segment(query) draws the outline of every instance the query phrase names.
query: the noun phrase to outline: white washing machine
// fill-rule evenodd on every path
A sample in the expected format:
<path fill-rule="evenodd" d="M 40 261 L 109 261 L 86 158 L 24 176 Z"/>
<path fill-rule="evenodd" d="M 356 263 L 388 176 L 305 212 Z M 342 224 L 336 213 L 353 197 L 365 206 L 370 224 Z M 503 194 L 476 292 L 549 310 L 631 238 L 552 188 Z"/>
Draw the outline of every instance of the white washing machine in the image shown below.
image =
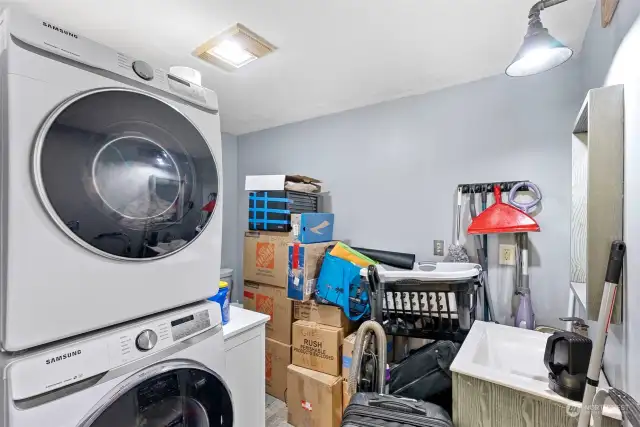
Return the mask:
<path fill-rule="evenodd" d="M 10 356 L 5 352 L 1 357 L 5 379 L 0 427 L 28 427 L 39 426 L 72 427 L 210 427 L 231 427 L 233 423 L 233 410 L 231 396 L 225 380 L 224 344 L 219 304 L 204 302 L 82 336 L 51 345 L 44 349 L 31 350 L 20 356 Z"/>
<path fill-rule="evenodd" d="M 202 300 L 216 293 L 218 288 L 221 238 L 221 138 L 216 93 L 178 78 L 152 66 L 82 37 L 58 25 L 7 9 L 0 16 L 0 101 L 1 133 L 0 156 L 0 282 L 0 344 L 4 350 L 17 351 Z"/>

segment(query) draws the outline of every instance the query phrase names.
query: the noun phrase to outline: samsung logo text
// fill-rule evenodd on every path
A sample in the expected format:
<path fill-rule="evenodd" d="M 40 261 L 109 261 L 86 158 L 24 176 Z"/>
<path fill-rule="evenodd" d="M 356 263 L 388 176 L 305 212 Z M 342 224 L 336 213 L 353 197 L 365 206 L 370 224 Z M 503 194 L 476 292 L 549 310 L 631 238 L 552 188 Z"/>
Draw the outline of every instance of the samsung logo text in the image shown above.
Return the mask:
<path fill-rule="evenodd" d="M 78 35 L 53 25 L 44 21 L 43 20 L 42 25 L 48 28 L 66 35 L 72 37 L 76 39 L 78 39 Z"/>
<path fill-rule="evenodd" d="M 48 365 L 54 363 L 62 361 L 81 354 L 81 350 L 79 349 L 74 351 L 73 351 L 53 357 L 46 360 L 46 364 Z"/>

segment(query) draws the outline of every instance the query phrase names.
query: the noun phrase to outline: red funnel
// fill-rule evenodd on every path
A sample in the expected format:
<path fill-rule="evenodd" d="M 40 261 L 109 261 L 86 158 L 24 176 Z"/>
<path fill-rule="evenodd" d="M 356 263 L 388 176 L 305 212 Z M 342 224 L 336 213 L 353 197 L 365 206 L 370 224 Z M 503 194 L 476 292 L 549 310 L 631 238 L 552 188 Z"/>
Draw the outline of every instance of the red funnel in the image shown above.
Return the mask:
<path fill-rule="evenodd" d="M 540 232 L 540 227 L 532 217 L 518 209 L 508 204 L 502 203 L 500 187 L 495 184 L 494 192 L 496 203 L 478 215 L 472 222 L 468 228 L 468 234 L 483 234 L 506 233 L 535 232 Z"/>

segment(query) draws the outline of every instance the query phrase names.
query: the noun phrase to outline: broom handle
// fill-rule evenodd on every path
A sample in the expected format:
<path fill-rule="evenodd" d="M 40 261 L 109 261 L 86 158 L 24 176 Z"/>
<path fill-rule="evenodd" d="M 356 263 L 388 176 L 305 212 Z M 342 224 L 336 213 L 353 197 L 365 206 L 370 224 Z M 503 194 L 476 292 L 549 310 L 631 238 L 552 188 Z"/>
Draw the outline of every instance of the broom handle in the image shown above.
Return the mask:
<path fill-rule="evenodd" d="M 596 392 L 599 384 L 599 380 L 606 339 L 615 302 L 617 289 L 620 278 L 626 246 L 624 242 L 615 240 L 612 244 L 605 279 L 604 289 L 595 333 L 595 337 L 587 374 L 585 390 L 578 422 L 578 427 L 589 427 L 591 419 L 591 409 Z"/>
<path fill-rule="evenodd" d="M 457 207 L 456 226 L 455 231 L 456 229 L 455 244 L 459 245 L 460 228 L 461 217 L 462 195 L 462 191 L 461 187 L 458 187 L 457 192 Z"/>

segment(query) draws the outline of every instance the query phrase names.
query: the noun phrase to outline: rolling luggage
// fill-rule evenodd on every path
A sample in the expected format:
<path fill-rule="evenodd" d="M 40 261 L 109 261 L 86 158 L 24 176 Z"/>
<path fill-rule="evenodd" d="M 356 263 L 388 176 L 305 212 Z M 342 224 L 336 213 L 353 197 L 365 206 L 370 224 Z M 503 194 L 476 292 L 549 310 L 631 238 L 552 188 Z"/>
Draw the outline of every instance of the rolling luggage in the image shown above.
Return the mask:
<path fill-rule="evenodd" d="M 430 403 L 388 395 L 382 395 L 375 393 L 357 393 L 352 398 L 343 415 L 341 427 L 453 427 L 451 419 L 445 410 L 438 406 Z"/>

